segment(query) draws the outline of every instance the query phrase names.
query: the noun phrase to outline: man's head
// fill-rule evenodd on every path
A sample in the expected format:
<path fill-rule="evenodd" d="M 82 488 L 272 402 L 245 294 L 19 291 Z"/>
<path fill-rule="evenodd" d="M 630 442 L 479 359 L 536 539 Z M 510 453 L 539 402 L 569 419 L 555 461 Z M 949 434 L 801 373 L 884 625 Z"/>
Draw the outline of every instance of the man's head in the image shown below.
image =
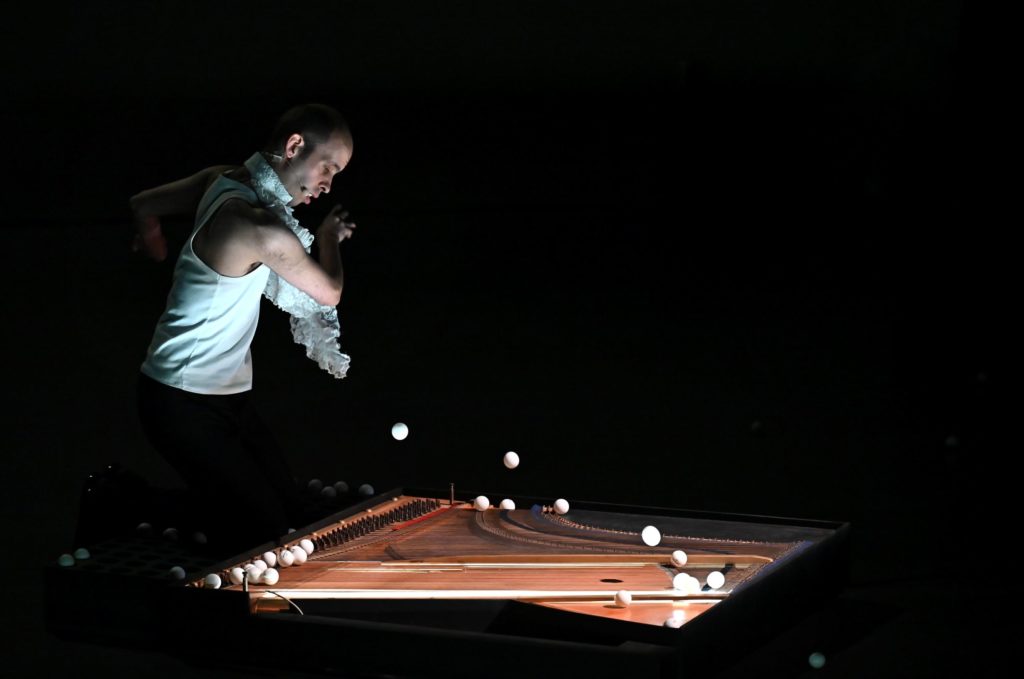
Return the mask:
<path fill-rule="evenodd" d="M 329 191 L 333 177 L 345 167 L 351 159 L 353 148 L 352 136 L 345 120 L 334 108 L 320 104 L 308 104 L 292 108 L 280 118 L 264 150 L 277 157 L 273 164 L 282 182 L 293 198 L 290 204 L 309 203 L 311 199 Z"/>

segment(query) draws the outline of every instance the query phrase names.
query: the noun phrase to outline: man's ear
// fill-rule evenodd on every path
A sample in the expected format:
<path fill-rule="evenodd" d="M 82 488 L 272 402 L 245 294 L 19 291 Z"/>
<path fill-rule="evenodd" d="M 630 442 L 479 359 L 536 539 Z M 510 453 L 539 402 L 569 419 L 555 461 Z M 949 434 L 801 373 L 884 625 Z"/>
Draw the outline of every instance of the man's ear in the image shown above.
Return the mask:
<path fill-rule="evenodd" d="M 293 158 L 299 154 L 304 144 L 304 139 L 302 135 L 298 133 L 294 133 L 286 140 L 284 157 L 287 159 Z"/>

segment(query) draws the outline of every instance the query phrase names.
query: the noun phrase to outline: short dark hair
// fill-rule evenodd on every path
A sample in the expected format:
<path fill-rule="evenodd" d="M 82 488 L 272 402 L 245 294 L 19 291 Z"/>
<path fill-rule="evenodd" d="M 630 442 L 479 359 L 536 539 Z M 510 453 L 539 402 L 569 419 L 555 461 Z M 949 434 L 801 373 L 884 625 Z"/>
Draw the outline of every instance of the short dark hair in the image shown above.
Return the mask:
<path fill-rule="evenodd" d="M 301 134 L 307 142 L 307 152 L 324 142 L 335 132 L 342 132 L 351 143 L 352 136 L 347 122 L 336 109 L 327 105 L 316 103 L 311 103 L 292 107 L 281 116 L 269 138 L 265 150 L 272 153 L 282 153 L 285 144 L 291 135 L 297 133 Z"/>

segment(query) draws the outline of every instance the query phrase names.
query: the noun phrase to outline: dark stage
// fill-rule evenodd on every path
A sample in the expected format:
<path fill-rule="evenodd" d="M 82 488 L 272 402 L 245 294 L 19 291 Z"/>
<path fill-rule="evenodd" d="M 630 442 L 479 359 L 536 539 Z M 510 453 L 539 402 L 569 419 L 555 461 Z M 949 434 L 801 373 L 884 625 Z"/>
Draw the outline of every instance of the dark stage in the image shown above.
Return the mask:
<path fill-rule="evenodd" d="M 251 671 L 189 666 L 167 655 L 59 640 L 44 629 L 42 566 L 73 550 L 80 490 L 87 476 L 115 461 L 163 489 L 181 482 L 145 441 L 134 408 L 135 377 L 167 294 L 174 261 L 156 264 L 130 252 L 129 195 L 216 164 L 240 163 L 261 144 L 279 114 L 293 104 L 318 100 L 336 106 L 350 121 L 356 150 L 330 194 L 295 212 L 304 224 L 316 224 L 336 201 L 350 210 L 359 232 L 341 247 L 347 283 L 339 311 L 350 376 L 339 382 L 317 369 L 291 340 L 286 316 L 265 302 L 253 349 L 256 399 L 298 477 L 389 487 L 474 488 L 488 493 L 850 522 L 850 579 L 841 595 L 719 675 L 858 677 L 1009 676 L 1021 662 L 1015 606 L 1022 594 L 1013 574 L 1010 520 L 1017 483 L 1010 471 L 1010 281 L 1016 257 L 1000 235 L 1010 180 L 993 166 L 1010 118 L 999 83 L 1000 43 L 982 34 L 974 7 L 951 2 L 886 4 L 626 3 L 428 7 L 417 3 L 338 3 L 324 9 L 231 3 L 195 10 L 171 3 L 67 10 L 30 9 L 4 42 L 7 89 L 1 108 L 15 189 L 2 221 L 6 378 L 3 513 L 9 533 L 6 669 L 14 675 L 251 676 Z M 191 227 L 187 217 L 165 223 L 175 253 Z M 506 450 L 517 450 L 524 463 L 511 473 L 499 461 Z M 389 435 L 398 420 L 411 428 L 404 442 Z M 808 666 L 811 652 L 825 653 L 825 667 Z"/>

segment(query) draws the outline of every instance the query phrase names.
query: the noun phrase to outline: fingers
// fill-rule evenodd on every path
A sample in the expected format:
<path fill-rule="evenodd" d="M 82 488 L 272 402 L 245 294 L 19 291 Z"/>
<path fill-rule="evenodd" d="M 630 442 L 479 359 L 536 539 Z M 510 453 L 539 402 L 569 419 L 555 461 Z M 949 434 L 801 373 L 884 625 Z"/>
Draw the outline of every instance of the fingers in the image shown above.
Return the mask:
<path fill-rule="evenodd" d="M 333 220 L 338 225 L 338 238 L 339 242 L 352 237 L 356 224 L 352 222 L 345 221 L 350 214 L 348 210 L 344 210 L 340 203 L 331 208 L 328 218 Z"/>

